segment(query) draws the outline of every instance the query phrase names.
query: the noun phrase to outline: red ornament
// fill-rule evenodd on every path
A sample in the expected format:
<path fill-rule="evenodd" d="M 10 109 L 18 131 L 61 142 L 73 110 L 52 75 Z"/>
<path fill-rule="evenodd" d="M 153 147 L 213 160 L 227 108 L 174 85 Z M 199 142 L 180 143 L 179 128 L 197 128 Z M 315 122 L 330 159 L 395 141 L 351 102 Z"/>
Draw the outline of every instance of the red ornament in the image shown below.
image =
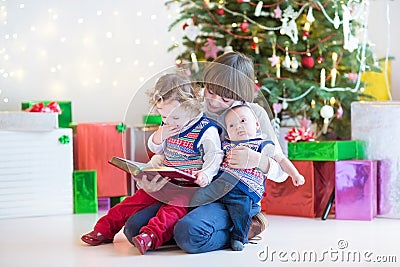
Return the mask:
<path fill-rule="evenodd" d="M 323 59 L 325 58 L 321 55 L 317 57 L 317 61 L 319 64 L 323 63 L 325 59 Z"/>
<path fill-rule="evenodd" d="M 301 61 L 302 66 L 307 69 L 310 69 L 314 67 L 315 61 L 314 63 L 314 59 L 311 55 L 307 55 L 303 57 Z"/>
<path fill-rule="evenodd" d="M 308 31 L 303 31 L 302 38 L 304 40 L 305 40 L 310 36 L 310 32 Z"/>
<path fill-rule="evenodd" d="M 237 3 L 243 3 L 245 1 L 243 0 L 237 0 Z"/>
<path fill-rule="evenodd" d="M 185 30 L 187 26 L 188 27 L 189 26 L 186 22 L 184 25 L 183 23 L 182 29 Z"/>
<path fill-rule="evenodd" d="M 254 51 L 256 49 L 258 45 L 256 45 L 258 44 L 253 41 L 251 45 L 251 47 Z"/>
<path fill-rule="evenodd" d="M 216 11 L 217 14 L 221 16 L 224 15 L 224 9 L 220 8 L 219 7 Z"/>
<path fill-rule="evenodd" d="M 245 33 L 249 31 L 248 27 L 249 29 L 249 23 L 245 21 L 246 22 L 242 22 L 240 26 L 240 27 L 243 33 L 244 31 Z"/>

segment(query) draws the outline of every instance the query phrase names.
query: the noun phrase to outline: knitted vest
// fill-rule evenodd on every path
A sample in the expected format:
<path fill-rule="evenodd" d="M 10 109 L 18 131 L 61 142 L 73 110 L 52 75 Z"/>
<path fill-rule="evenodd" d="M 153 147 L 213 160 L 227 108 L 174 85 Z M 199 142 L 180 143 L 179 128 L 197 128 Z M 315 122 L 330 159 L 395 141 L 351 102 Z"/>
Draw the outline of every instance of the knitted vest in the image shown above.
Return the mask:
<path fill-rule="evenodd" d="M 215 127 L 220 128 L 217 125 L 204 116 L 203 116 L 193 125 L 190 128 L 176 136 L 170 137 L 166 140 L 166 146 L 164 152 L 165 158 L 163 164 L 164 166 L 173 167 L 186 172 L 190 173 L 201 169 L 203 164 L 203 147 L 198 147 L 198 143 L 206 130 L 210 127 Z"/>
<path fill-rule="evenodd" d="M 265 190 L 265 180 L 264 173 L 256 168 L 248 169 L 234 169 L 228 166 L 228 162 L 226 156 L 219 170 L 231 175 L 238 180 L 237 187 L 252 198 L 255 203 L 260 201 L 262 197 Z M 241 146 L 247 147 L 253 150 L 261 153 L 264 146 L 268 144 L 275 144 L 271 141 L 264 140 L 260 138 L 256 138 L 248 140 L 235 142 L 236 141 L 223 141 L 222 146 L 225 156 L 233 148 Z"/>

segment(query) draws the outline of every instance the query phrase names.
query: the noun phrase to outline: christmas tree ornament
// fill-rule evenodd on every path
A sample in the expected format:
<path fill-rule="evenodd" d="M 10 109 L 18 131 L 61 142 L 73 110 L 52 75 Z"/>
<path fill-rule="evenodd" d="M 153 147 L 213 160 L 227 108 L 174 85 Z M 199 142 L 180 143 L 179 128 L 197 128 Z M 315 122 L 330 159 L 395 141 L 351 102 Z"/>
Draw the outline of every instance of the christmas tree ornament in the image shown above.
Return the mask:
<path fill-rule="evenodd" d="M 257 5 L 255 9 L 254 15 L 257 17 L 258 17 L 260 16 L 262 11 L 263 3 L 264 2 L 260 1 L 257 3 Z"/>
<path fill-rule="evenodd" d="M 336 113 L 336 117 L 337 119 L 341 119 L 343 115 L 343 109 L 340 103 L 339 102 L 338 108 Z"/>
<path fill-rule="evenodd" d="M 284 99 L 282 103 L 282 108 L 285 110 L 287 110 L 288 106 L 288 103 L 286 99 Z"/>
<path fill-rule="evenodd" d="M 280 66 L 280 61 L 278 57 L 278 61 L 276 65 L 276 78 L 280 78 L 281 77 Z"/>
<path fill-rule="evenodd" d="M 331 82 L 330 86 L 333 87 L 335 87 L 336 84 L 337 70 L 338 69 L 334 68 L 331 70 Z"/>
<path fill-rule="evenodd" d="M 312 23 L 316 20 L 315 19 L 313 15 L 313 9 L 310 5 L 307 15 L 306 20 L 311 23 Z"/>
<path fill-rule="evenodd" d="M 317 58 L 317 63 L 322 64 L 325 60 L 325 58 L 321 55 L 320 54 Z"/>
<path fill-rule="evenodd" d="M 280 124 L 280 120 L 278 116 L 282 109 L 282 104 L 279 103 L 275 103 L 271 106 L 273 107 L 274 117 L 271 121 L 272 126 L 275 132 L 275 135 L 278 136 L 279 136 Z"/>
<path fill-rule="evenodd" d="M 358 78 L 358 74 L 356 73 L 350 73 L 343 75 L 349 79 L 349 81 L 350 81 L 354 83 L 356 82 Z"/>
<path fill-rule="evenodd" d="M 328 105 L 325 105 L 321 108 L 320 113 L 321 117 L 324 119 L 322 133 L 325 134 L 327 133 L 327 131 L 329 124 L 330 119 L 332 118 L 334 114 L 334 110 L 332 106 Z"/>
<path fill-rule="evenodd" d="M 337 29 L 339 28 L 340 24 L 340 20 L 337 9 L 335 12 L 335 16 L 333 22 L 334 28 Z"/>
<path fill-rule="evenodd" d="M 191 54 L 192 65 L 192 69 L 197 73 L 199 71 L 199 67 L 197 57 L 195 53 L 193 51 Z"/>
<path fill-rule="evenodd" d="M 283 62 L 282 63 L 283 67 L 287 68 L 285 69 L 290 69 L 291 65 L 291 60 L 288 49 L 288 47 L 286 44 L 285 51 L 285 57 Z"/>
<path fill-rule="evenodd" d="M 221 16 L 225 14 L 225 12 L 223 8 L 217 8 L 216 13 Z"/>
<path fill-rule="evenodd" d="M 242 32 L 246 33 L 247 32 L 249 31 L 249 24 L 245 19 L 245 21 L 241 23 L 240 27 Z"/>
<path fill-rule="evenodd" d="M 305 56 L 302 58 L 301 63 L 304 68 L 309 69 L 313 68 L 315 64 L 314 58 L 312 57 L 311 53 L 307 52 Z"/>
<path fill-rule="evenodd" d="M 299 66 L 299 64 L 296 57 L 293 56 L 291 60 L 291 68 L 290 68 L 292 72 L 296 72 Z"/>
<path fill-rule="evenodd" d="M 295 21 L 298 16 L 298 13 L 294 11 L 293 7 L 292 6 L 288 6 L 283 12 L 282 18 L 280 19 L 282 23 L 281 30 L 280 29 L 281 34 L 284 34 L 290 37 L 290 38 L 294 44 L 297 44 L 298 40 L 298 32 L 297 25 Z"/>
<path fill-rule="evenodd" d="M 274 67 L 275 66 L 279 63 L 280 59 L 279 57 L 274 54 L 272 56 L 267 59 L 271 62 L 271 67 Z"/>
<path fill-rule="evenodd" d="M 259 47 L 258 42 L 259 44 L 259 39 L 256 35 L 255 37 L 254 35 L 252 45 L 252 49 L 256 50 L 255 51 L 255 54 L 259 54 Z"/>
<path fill-rule="evenodd" d="M 233 52 L 233 47 L 229 45 L 228 45 L 224 47 L 224 53 Z"/>
<path fill-rule="evenodd" d="M 187 37 L 190 41 L 195 41 L 200 32 L 199 28 L 197 26 L 193 25 L 189 25 L 185 27 L 184 32 Z"/>
<path fill-rule="evenodd" d="M 335 68 L 337 63 L 338 56 L 336 52 L 333 52 L 332 55 L 332 67 Z"/>
<path fill-rule="evenodd" d="M 310 35 L 310 30 L 311 24 L 308 22 L 307 22 L 304 24 L 302 38 L 303 40 L 307 40 L 307 39 Z"/>
<path fill-rule="evenodd" d="M 282 16 L 282 10 L 281 10 L 279 5 L 277 5 L 277 6 L 273 11 L 275 19 L 276 18 L 281 18 Z"/>
<path fill-rule="evenodd" d="M 326 74 L 325 68 L 322 68 L 320 74 L 320 86 L 321 88 L 325 88 Z"/>
<path fill-rule="evenodd" d="M 211 58 L 215 59 L 217 57 L 217 53 L 222 50 L 220 48 L 216 46 L 216 40 L 215 40 L 211 38 L 207 38 L 207 41 L 201 49 L 205 52 L 205 58 Z"/>

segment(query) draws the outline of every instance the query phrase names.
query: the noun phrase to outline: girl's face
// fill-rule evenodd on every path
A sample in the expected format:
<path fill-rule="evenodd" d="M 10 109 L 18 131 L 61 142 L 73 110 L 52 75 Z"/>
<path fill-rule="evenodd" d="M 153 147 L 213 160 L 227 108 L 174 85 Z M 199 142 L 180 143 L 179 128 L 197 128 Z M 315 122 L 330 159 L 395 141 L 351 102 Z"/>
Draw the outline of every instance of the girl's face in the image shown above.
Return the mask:
<path fill-rule="evenodd" d="M 212 113 L 220 114 L 223 112 L 232 105 L 235 100 L 234 99 L 230 99 L 224 98 L 218 95 L 211 90 L 206 87 L 204 93 L 207 111 L 211 112 Z"/>
<path fill-rule="evenodd" d="M 252 139 L 257 137 L 257 131 L 259 127 L 259 123 L 255 117 L 252 111 L 247 107 L 240 107 L 229 111 L 226 115 L 225 119 L 227 132 L 230 140 L 233 141 L 244 141 L 242 140 Z"/>
<path fill-rule="evenodd" d="M 160 102 L 156 104 L 156 108 L 158 112 L 161 116 L 164 124 L 173 126 L 179 129 L 181 129 L 189 123 L 197 114 L 194 114 L 181 106 L 179 102 L 176 100 L 166 100 Z"/>

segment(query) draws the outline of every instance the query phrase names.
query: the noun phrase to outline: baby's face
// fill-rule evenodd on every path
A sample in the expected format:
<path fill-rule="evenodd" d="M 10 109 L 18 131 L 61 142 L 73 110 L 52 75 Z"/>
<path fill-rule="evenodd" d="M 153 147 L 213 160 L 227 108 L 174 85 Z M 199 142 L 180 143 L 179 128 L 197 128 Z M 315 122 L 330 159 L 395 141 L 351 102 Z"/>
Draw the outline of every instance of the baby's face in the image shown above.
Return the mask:
<path fill-rule="evenodd" d="M 252 111 L 249 107 L 238 107 L 228 112 L 225 117 L 226 127 L 229 138 L 232 141 L 241 141 L 256 138 L 257 136 L 257 131 L 259 127 L 259 123 L 255 117 Z"/>
<path fill-rule="evenodd" d="M 159 103 L 157 103 L 156 107 L 158 112 L 161 116 L 164 124 L 173 126 L 177 128 L 177 129 L 181 129 L 189 123 L 197 114 L 193 114 L 193 112 L 191 112 L 184 108 L 182 106 L 178 101 L 174 100 L 167 100 Z"/>

